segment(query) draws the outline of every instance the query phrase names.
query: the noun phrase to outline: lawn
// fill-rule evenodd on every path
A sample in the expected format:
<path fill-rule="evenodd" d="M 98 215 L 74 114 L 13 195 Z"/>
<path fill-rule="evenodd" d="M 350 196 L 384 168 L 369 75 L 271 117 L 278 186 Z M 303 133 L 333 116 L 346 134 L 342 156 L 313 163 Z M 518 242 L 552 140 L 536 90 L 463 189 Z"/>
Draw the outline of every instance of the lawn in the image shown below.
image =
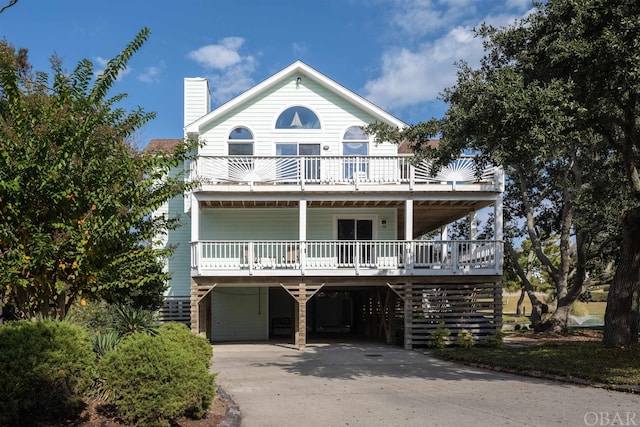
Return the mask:
<path fill-rule="evenodd" d="M 585 333 L 581 331 L 565 337 L 554 336 L 555 339 L 535 338 L 532 332 L 526 338 L 531 342 L 525 343 L 512 337 L 519 335 L 506 334 L 505 344 L 499 347 L 490 347 L 478 346 L 471 348 L 446 348 L 432 352 L 435 356 L 449 360 L 476 365 L 485 366 L 522 374 L 539 374 L 569 378 L 580 378 L 589 383 L 600 384 L 610 387 L 624 386 L 637 389 L 640 385 L 640 345 L 622 348 L 606 348 L 600 342 L 600 332 L 595 330 L 588 340 L 576 340 L 572 338 Z"/>

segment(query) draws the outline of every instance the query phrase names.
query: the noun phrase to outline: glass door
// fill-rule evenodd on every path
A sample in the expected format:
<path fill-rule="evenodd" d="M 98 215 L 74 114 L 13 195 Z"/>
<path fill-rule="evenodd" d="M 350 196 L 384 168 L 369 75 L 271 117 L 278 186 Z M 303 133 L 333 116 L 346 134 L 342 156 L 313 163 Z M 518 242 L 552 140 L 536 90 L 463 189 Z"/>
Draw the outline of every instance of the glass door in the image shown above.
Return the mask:
<path fill-rule="evenodd" d="M 342 267 L 354 267 L 356 258 L 360 265 L 369 265 L 371 262 L 371 245 L 361 241 L 369 241 L 373 240 L 373 219 L 337 219 L 337 237 L 340 242 L 338 244 L 338 265 Z M 360 254 L 357 258 L 355 254 Z"/>

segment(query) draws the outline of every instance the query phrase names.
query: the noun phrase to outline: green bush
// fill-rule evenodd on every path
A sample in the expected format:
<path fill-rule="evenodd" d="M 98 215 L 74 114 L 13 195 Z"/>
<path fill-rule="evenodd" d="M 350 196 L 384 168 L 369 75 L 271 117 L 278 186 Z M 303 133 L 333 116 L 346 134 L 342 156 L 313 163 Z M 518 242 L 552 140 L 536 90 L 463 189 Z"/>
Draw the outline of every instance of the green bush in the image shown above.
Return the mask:
<path fill-rule="evenodd" d="M 44 320 L 34 322 L 23 320 L 6 323 L 0 327 L 0 399 L 0 425 L 33 425 L 39 422 L 57 420 L 76 415 L 82 406 L 81 398 L 92 383 L 94 378 L 95 356 L 92 351 L 89 337 L 84 329 L 67 322 Z"/>
<path fill-rule="evenodd" d="M 475 341 L 473 336 L 470 332 L 466 331 L 462 331 L 457 334 L 457 339 L 456 341 L 457 345 L 463 348 L 470 348 L 474 346 L 475 345 Z"/>
<path fill-rule="evenodd" d="M 213 355 L 211 344 L 207 340 L 200 336 L 194 334 L 189 330 L 185 324 L 174 322 L 169 322 L 164 324 L 159 328 L 159 332 L 165 337 L 185 347 L 190 348 L 196 358 L 204 363 L 208 369 L 210 361 Z"/>
<path fill-rule="evenodd" d="M 99 362 L 100 377 L 104 379 L 111 398 L 121 416 L 129 422 L 138 425 L 170 425 L 171 421 L 184 417 L 201 418 L 205 416 L 212 401 L 215 393 L 214 375 L 209 373 L 209 363 L 211 355 L 210 346 L 204 338 L 193 335 L 185 329 L 171 325 L 159 329 L 159 334 L 155 336 L 139 333 L 133 333 L 122 340 L 115 349 L 107 353 Z M 209 350 L 205 351 L 205 343 Z"/>
<path fill-rule="evenodd" d="M 589 313 L 586 303 L 578 302 L 580 301 L 575 301 L 573 304 L 571 311 L 571 314 L 575 316 L 580 317 L 587 316 Z"/>
<path fill-rule="evenodd" d="M 484 343 L 486 346 L 497 347 L 501 347 L 503 344 L 504 333 L 501 331 L 496 331 L 496 333 L 490 336 L 485 339 Z"/>
<path fill-rule="evenodd" d="M 430 340 L 427 345 L 433 348 L 444 348 L 448 343 L 448 338 L 452 332 L 449 329 L 444 327 L 444 323 L 440 323 L 437 329 L 430 333 Z"/>

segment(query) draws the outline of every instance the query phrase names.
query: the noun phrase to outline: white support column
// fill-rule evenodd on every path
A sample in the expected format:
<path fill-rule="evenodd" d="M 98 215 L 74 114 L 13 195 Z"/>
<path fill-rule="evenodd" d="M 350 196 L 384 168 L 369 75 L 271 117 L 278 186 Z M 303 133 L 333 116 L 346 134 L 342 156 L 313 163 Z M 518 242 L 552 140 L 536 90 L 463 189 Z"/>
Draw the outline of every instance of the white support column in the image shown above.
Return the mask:
<path fill-rule="evenodd" d="M 199 232 L 200 228 L 200 207 L 199 202 L 193 193 L 191 196 L 191 242 L 193 247 L 193 243 L 198 242 L 200 234 Z M 196 246 L 195 248 L 192 248 L 191 256 L 195 258 L 191 260 L 193 266 L 197 269 L 198 273 L 200 272 L 200 264 L 199 260 L 200 248 Z"/>
<path fill-rule="evenodd" d="M 307 229 L 307 202 L 304 198 L 299 201 L 299 242 L 300 240 L 299 258 L 298 262 L 299 262 L 302 273 L 303 273 L 306 265 L 306 251 Z"/>
<path fill-rule="evenodd" d="M 499 271 L 499 273 L 502 273 L 503 265 L 503 242 L 504 238 L 503 225 L 503 198 L 502 193 L 495 202 L 494 205 L 494 237 L 496 241 L 496 267 Z"/>
<path fill-rule="evenodd" d="M 471 240 L 477 240 L 478 233 L 477 230 L 478 227 L 477 212 L 473 212 L 468 216 L 469 226 L 469 234 L 468 239 Z"/>
<path fill-rule="evenodd" d="M 405 269 L 412 269 L 414 264 L 414 257 L 412 244 L 410 243 L 413 239 L 413 200 L 407 199 L 405 202 L 405 241 L 408 243 L 405 243 Z"/>

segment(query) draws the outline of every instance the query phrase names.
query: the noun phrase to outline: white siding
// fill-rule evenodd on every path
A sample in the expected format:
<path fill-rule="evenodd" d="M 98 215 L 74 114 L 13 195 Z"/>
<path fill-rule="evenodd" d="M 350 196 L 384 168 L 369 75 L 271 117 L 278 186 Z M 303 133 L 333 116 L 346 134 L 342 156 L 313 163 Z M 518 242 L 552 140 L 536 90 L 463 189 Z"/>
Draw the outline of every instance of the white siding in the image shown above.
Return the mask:
<path fill-rule="evenodd" d="M 196 120 L 209 112 L 210 106 L 210 97 L 207 80 L 204 78 L 184 78 L 184 125 L 190 124 Z"/>
<path fill-rule="evenodd" d="M 201 137 L 208 143 L 200 149 L 200 155 L 212 155 L 216 156 L 227 155 L 227 140 L 229 132 L 235 127 L 242 125 L 248 127 L 253 132 L 255 139 L 254 155 L 259 156 L 275 155 L 275 143 L 290 142 L 317 143 L 330 149 L 321 151 L 321 155 L 342 155 L 342 140 L 344 133 L 349 126 L 369 124 L 374 121 L 373 117 L 358 107 L 313 81 L 304 77 L 301 85 L 296 87 L 295 78 L 281 82 L 252 100 L 253 102 L 240 106 L 210 122 L 201 129 Z M 311 109 L 320 119 L 322 129 L 282 130 L 274 130 L 275 122 L 280 113 L 287 108 L 296 105 L 300 105 Z M 370 155 L 395 155 L 398 147 L 388 142 L 377 145 L 370 143 Z"/>
<path fill-rule="evenodd" d="M 237 288 L 223 287 L 212 290 L 212 341 L 268 340 L 268 288 Z"/>

